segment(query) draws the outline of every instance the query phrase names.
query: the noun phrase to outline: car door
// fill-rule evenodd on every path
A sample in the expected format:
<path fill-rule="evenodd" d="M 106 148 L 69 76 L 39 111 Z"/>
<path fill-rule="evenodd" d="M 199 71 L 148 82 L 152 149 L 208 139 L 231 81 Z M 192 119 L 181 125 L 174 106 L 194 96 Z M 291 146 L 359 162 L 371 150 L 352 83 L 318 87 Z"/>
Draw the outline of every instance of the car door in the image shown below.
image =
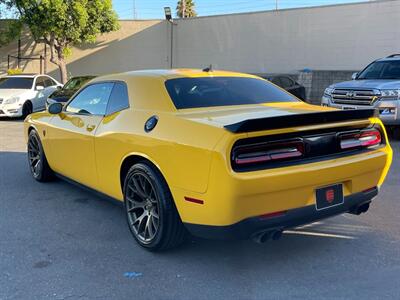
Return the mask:
<path fill-rule="evenodd" d="M 33 111 L 36 111 L 44 109 L 45 105 L 45 100 L 48 98 L 44 95 L 46 94 L 45 87 L 45 83 L 46 77 L 42 76 L 38 76 L 36 79 L 34 86 L 35 96 L 32 100 Z"/>
<path fill-rule="evenodd" d="M 115 187 L 120 187 L 120 167 L 121 159 L 126 153 L 126 146 L 130 143 L 126 140 L 121 138 L 121 126 L 124 122 L 123 120 L 131 122 L 131 114 L 126 114 L 129 107 L 129 100 L 128 91 L 126 83 L 120 81 L 116 81 L 109 99 L 106 115 L 101 121 L 95 135 L 95 145 L 97 168 L 99 179 L 99 184 L 101 192 L 117 199 L 120 197 L 120 189 Z"/>
<path fill-rule="evenodd" d="M 114 83 L 110 82 L 99 82 L 87 86 L 83 89 L 67 104 L 62 113 L 54 116 L 51 121 L 48 131 L 51 150 L 49 162 L 54 171 L 71 179 L 92 188 L 96 188 L 98 181 L 94 149 L 94 138 L 97 128 L 104 116 L 106 112 L 107 105 Z"/>
<path fill-rule="evenodd" d="M 44 107 L 46 103 L 45 103 L 47 99 L 54 91 L 58 89 L 58 85 L 54 80 L 49 77 L 46 77 L 45 80 L 45 87 L 44 94 L 45 98 Z"/>

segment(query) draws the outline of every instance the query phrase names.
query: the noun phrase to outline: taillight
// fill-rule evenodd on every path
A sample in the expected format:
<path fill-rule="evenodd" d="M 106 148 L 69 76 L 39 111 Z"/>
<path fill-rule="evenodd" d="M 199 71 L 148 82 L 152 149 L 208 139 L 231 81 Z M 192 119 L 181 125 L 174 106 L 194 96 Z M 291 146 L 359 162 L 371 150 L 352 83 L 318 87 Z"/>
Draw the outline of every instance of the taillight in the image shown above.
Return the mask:
<path fill-rule="evenodd" d="M 285 160 L 302 157 L 304 154 L 304 144 L 301 139 L 294 141 L 267 143 L 255 145 L 241 146 L 236 149 L 233 154 L 233 160 L 236 165 L 241 166 L 260 163 L 265 163 L 275 161 Z"/>
<path fill-rule="evenodd" d="M 358 148 L 367 148 L 377 146 L 382 143 L 382 139 L 380 131 L 377 129 L 373 129 L 369 130 L 364 130 L 359 132 L 351 133 L 347 133 L 339 135 L 340 143 L 340 148 L 343 150 Z"/>

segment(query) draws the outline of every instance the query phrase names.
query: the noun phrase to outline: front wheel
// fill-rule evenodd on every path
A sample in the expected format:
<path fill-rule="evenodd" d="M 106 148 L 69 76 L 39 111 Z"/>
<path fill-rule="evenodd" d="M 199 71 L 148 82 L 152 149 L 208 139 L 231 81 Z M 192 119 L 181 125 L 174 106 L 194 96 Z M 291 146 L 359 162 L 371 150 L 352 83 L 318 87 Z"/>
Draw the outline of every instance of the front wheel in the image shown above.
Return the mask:
<path fill-rule="evenodd" d="M 157 169 L 147 162 L 144 162 L 133 165 L 126 176 L 124 183 L 124 200 L 127 219 L 130 230 L 133 236 L 140 245 L 145 248 L 152 251 L 158 251 L 165 250 L 176 247 L 184 241 L 186 231 L 175 206 L 172 196 L 165 180 Z"/>
<path fill-rule="evenodd" d="M 22 108 L 22 118 L 26 118 L 29 114 L 31 114 L 33 110 L 31 102 L 27 101 L 28 102 L 25 102 Z"/>
<path fill-rule="evenodd" d="M 28 161 L 31 173 L 34 178 L 38 181 L 43 182 L 50 181 L 53 177 L 53 173 L 48 163 L 38 134 L 35 130 L 31 130 L 28 137 L 28 154 L 27 152 L 28 157 Z"/>

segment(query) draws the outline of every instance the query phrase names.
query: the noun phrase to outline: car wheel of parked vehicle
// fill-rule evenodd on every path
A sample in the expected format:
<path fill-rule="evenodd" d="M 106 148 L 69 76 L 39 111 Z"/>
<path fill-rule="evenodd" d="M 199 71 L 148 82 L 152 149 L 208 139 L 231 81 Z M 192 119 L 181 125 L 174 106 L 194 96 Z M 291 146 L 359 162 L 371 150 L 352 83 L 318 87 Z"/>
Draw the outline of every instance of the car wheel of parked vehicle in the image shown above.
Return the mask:
<path fill-rule="evenodd" d="M 124 183 L 124 201 L 128 224 L 131 232 L 138 243 L 142 246 L 153 251 L 157 251 L 169 249 L 177 246 L 183 242 L 186 234 L 186 230 L 180 218 L 173 200 L 171 193 L 165 180 L 157 169 L 147 162 L 144 162 L 135 164 L 131 167 L 126 176 Z"/>
<path fill-rule="evenodd" d="M 22 117 L 25 118 L 30 114 L 32 113 L 32 103 L 29 101 L 28 101 L 23 105 L 22 112 Z"/>
<path fill-rule="evenodd" d="M 29 134 L 28 141 L 28 160 L 31 172 L 33 177 L 38 181 L 43 182 L 50 181 L 53 177 L 53 173 L 48 163 L 38 134 L 35 130 L 31 130 Z"/>

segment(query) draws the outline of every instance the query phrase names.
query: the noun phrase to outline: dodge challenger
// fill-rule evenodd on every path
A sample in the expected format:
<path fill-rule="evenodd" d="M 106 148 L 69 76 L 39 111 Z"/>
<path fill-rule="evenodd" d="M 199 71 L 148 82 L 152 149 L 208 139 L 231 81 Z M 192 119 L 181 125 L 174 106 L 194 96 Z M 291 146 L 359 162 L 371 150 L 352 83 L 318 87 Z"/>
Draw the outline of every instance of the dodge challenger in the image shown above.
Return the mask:
<path fill-rule="evenodd" d="M 189 233 L 201 237 L 221 239 L 253 239 L 259 242 L 279 238 L 284 230 L 344 213 L 360 214 L 367 211 L 372 200 L 376 197 L 391 164 L 392 152 L 384 127 L 373 110 L 345 110 L 309 105 L 271 83 L 256 76 L 238 73 L 207 69 L 201 70 L 182 69 L 137 71 L 98 77 L 82 88 L 65 105 L 53 102 L 46 111 L 29 115 L 24 122 L 30 171 L 37 181 L 46 182 L 57 176 L 87 187 L 123 203 L 129 228 L 133 236 L 140 245 L 152 251 L 163 250 L 178 246 Z"/>

